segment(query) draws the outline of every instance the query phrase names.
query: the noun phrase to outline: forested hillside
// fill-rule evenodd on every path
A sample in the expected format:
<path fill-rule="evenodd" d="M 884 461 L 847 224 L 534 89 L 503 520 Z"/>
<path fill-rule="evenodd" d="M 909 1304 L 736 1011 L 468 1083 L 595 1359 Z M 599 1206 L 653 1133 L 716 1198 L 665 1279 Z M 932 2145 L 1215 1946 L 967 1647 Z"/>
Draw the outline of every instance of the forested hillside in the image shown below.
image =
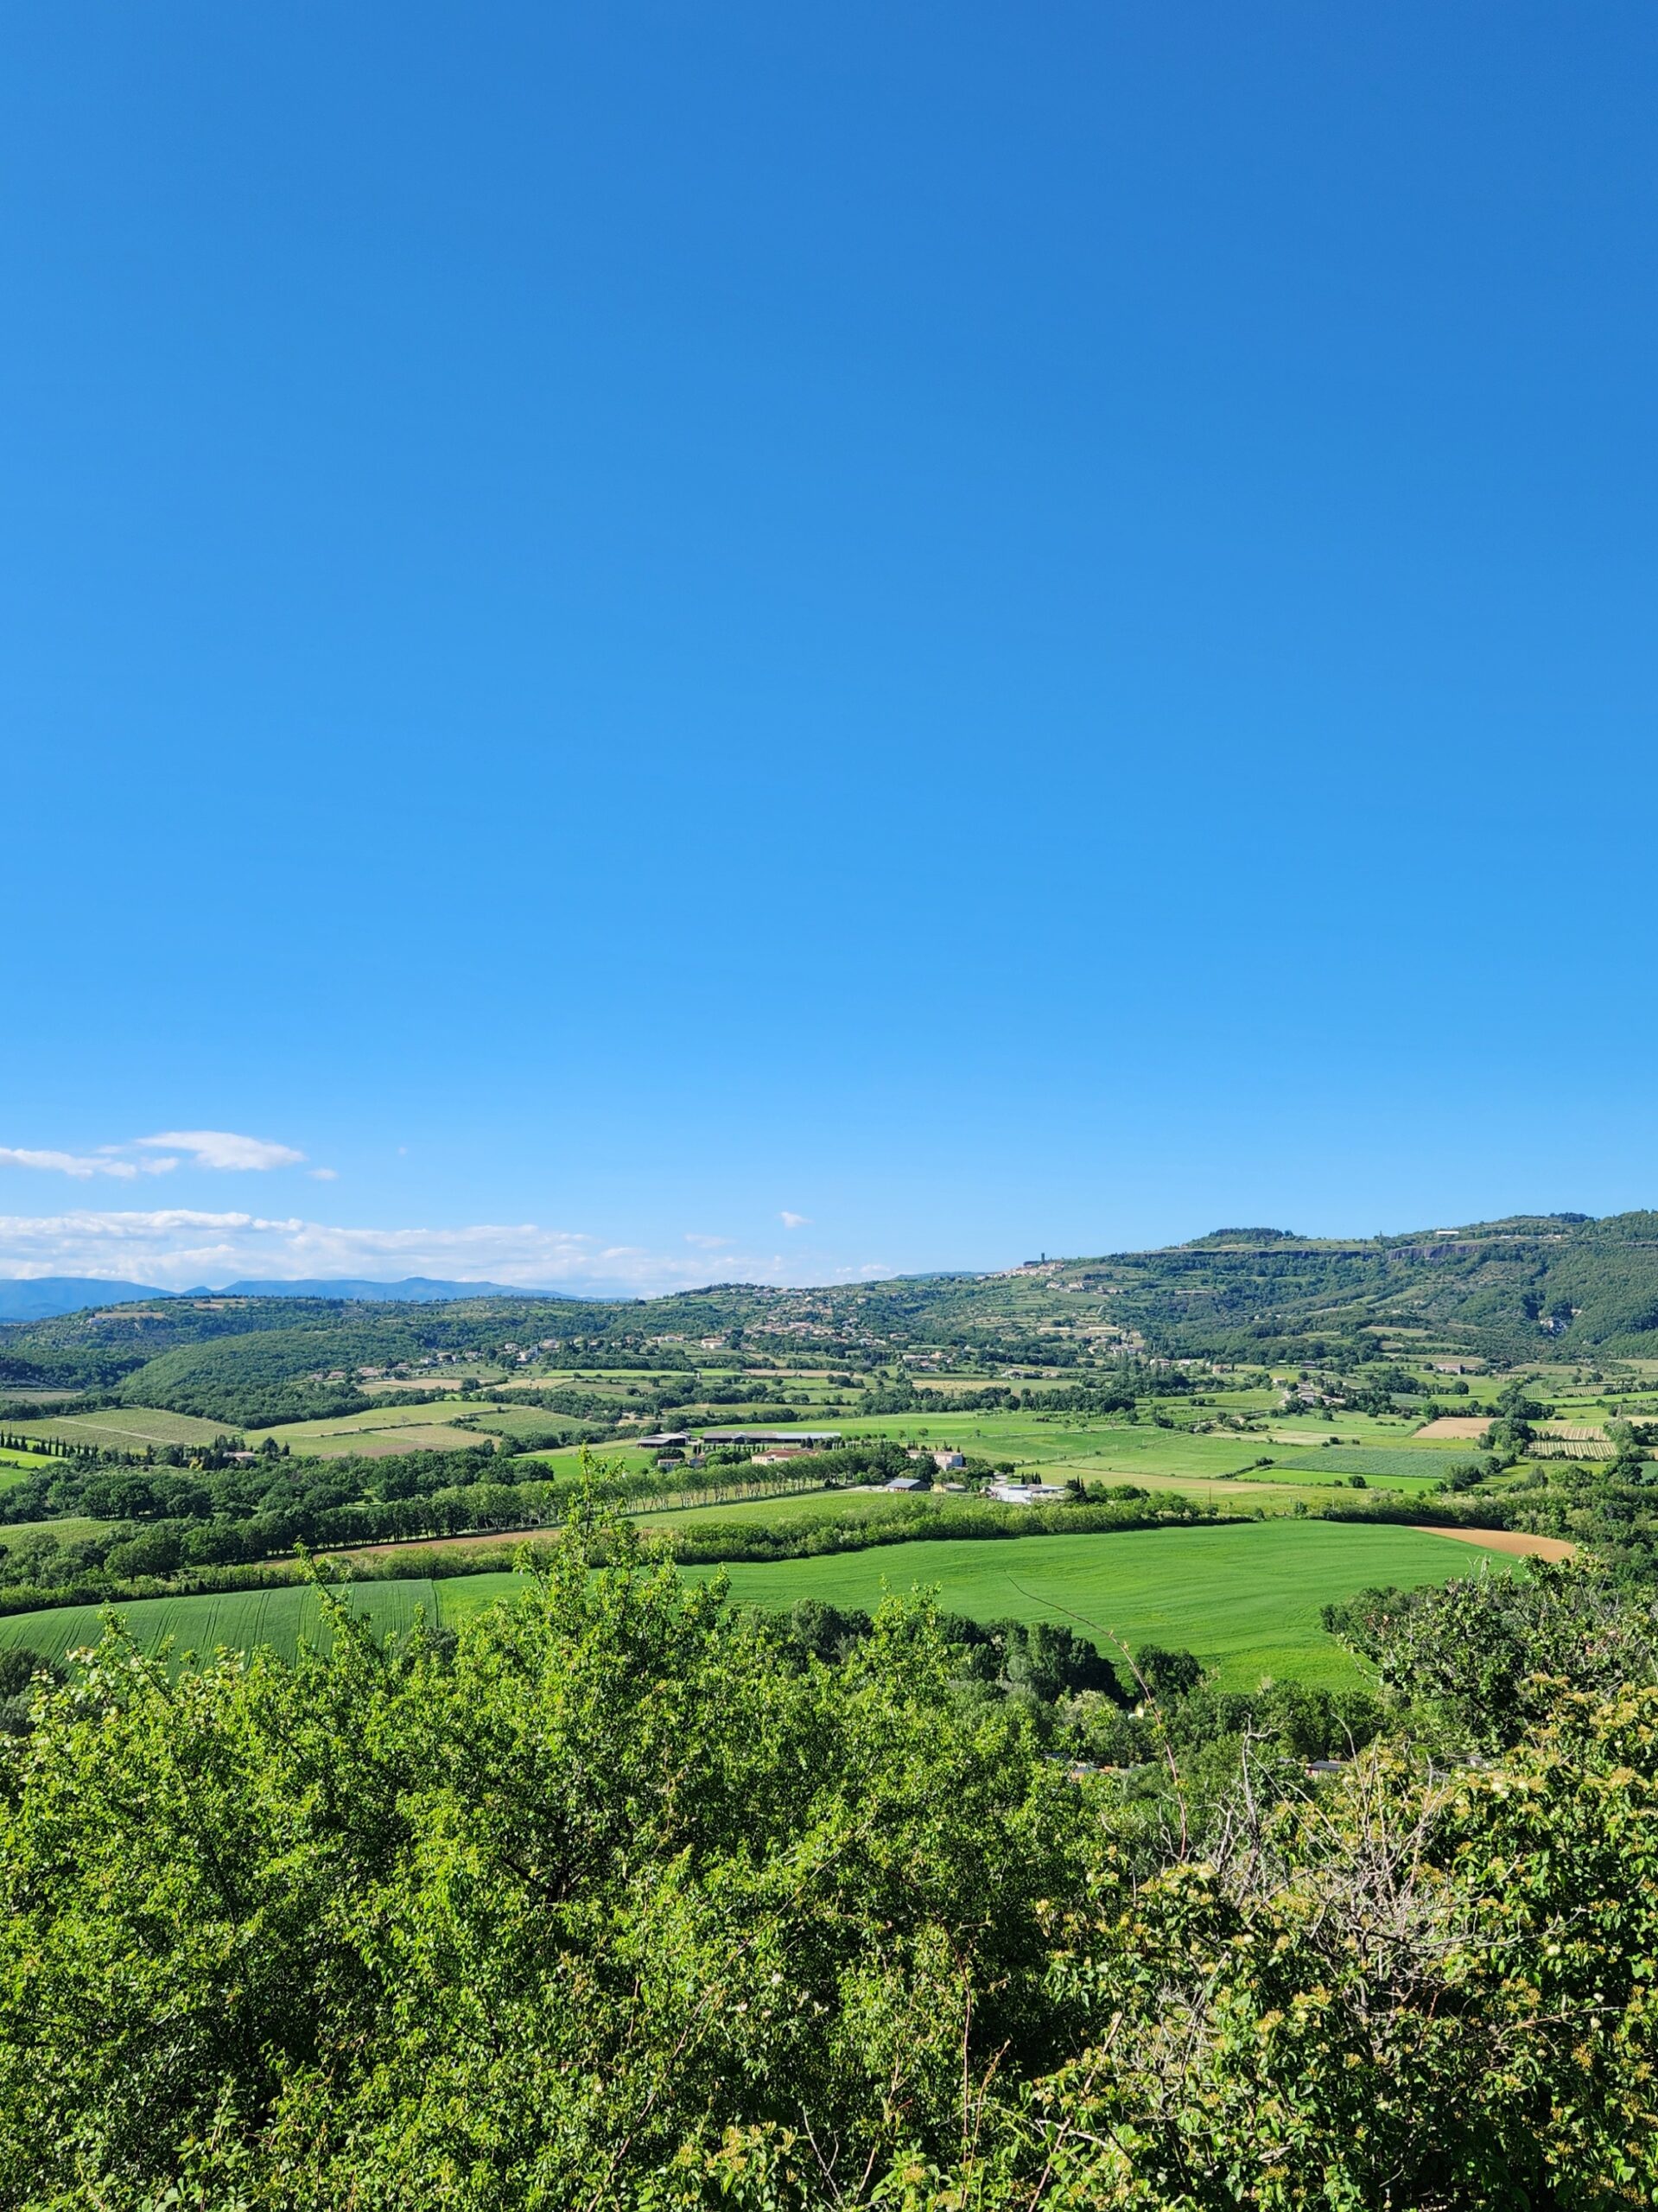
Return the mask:
<path fill-rule="evenodd" d="M 914 1348 L 938 1347 L 994 1365 L 1027 1358 L 1061 1367 L 1129 1351 L 1166 1357 L 1362 1359 L 1401 1330 L 1498 1362 L 1658 1351 L 1658 1212 L 1638 1212 L 1597 1221 L 1577 1216 L 1530 1217 L 1407 1236 L 1338 1243 L 1266 1230 L 1228 1230 L 1159 1251 L 1042 1262 L 993 1275 L 946 1275 L 797 1291 L 735 1284 L 649 1300 L 605 1301 L 494 1295 L 439 1304 L 218 1296 L 130 1304 L 0 1328 L 0 1389 L 7 1383 L 121 1393 L 132 1401 L 248 1424 L 340 1409 L 345 1400 L 327 1371 L 436 1356 L 499 1357 L 506 1346 L 548 1346 L 591 1364 L 645 1359 L 659 1368 L 691 1364 L 706 1342 L 763 1357 L 817 1353 L 853 1371 Z"/>
<path fill-rule="evenodd" d="M 1643 1211 L 1597 1222 L 1577 1217 L 1524 1217 L 1455 1230 L 1345 1243 L 1253 1232 L 1226 1233 L 1172 1250 L 1073 1265 L 1070 1274 L 1089 1291 L 1112 1294 L 1121 1312 L 1171 1350 L 1208 1353 L 1243 1351 L 1255 1343 L 1293 1347 L 1294 1338 L 1318 1336 L 1333 1341 L 1368 1330 L 1424 1326 L 1465 1341 L 1471 1351 L 1521 1359 L 1547 1346 L 1567 1352 L 1634 1352 L 1658 1342 L 1658 1215 Z"/>

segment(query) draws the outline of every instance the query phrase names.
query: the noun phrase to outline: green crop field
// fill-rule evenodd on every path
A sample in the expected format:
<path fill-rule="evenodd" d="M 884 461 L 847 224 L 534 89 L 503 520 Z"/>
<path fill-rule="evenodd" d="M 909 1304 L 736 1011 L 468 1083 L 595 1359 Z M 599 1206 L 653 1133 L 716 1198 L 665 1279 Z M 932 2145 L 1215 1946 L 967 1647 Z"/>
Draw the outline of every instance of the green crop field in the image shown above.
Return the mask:
<path fill-rule="evenodd" d="M 793 1426 L 838 1427 L 848 1440 L 886 1438 L 949 1446 L 992 1460 L 1010 1459 L 1020 1467 L 1082 1465 L 1131 1475 L 1139 1468 L 1217 1476 L 1241 1467 L 1269 1447 L 1263 1438 L 1244 1435 L 1194 1435 L 1182 1429 L 1112 1423 L 1075 1415 L 1046 1415 L 1023 1410 L 1018 1413 L 906 1414 Z"/>
<path fill-rule="evenodd" d="M 142 1451 L 146 1446 L 209 1445 L 234 1430 L 234 1424 L 148 1408 L 124 1406 L 86 1414 L 35 1419 L 8 1425 L 17 1433 L 118 1452 Z"/>
<path fill-rule="evenodd" d="M 326 1427 L 302 1440 L 294 1439 L 294 1449 L 300 1456 L 327 1459 L 355 1454 L 377 1458 L 417 1451 L 453 1451 L 479 1448 L 488 1442 L 476 1433 L 461 1429 L 440 1420 L 429 1419 L 425 1423 L 401 1422 L 395 1425 L 335 1431 Z M 282 1438 L 285 1433 L 280 1429 L 273 1433 Z"/>
<path fill-rule="evenodd" d="M 4 1487 L 22 1479 L 26 1474 L 49 1470 L 58 1464 L 50 1454 L 0 1447 L 0 1487 Z"/>
<path fill-rule="evenodd" d="M 417 1426 L 444 1422 L 448 1417 L 448 1402 L 427 1402 L 415 1404 L 391 1402 L 359 1412 L 282 1424 L 270 1428 L 256 1428 L 247 1432 L 250 1443 L 256 1446 L 268 1435 L 280 1441 L 296 1443 L 366 1431 L 390 1431 L 405 1426 Z M 481 1404 L 470 1410 L 489 1410 Z"/>
<path fill-rule="evenodd" d="M 573 1480 L 578 1475 L 583 1452 L 589 1447 L 569 1446 L 516 1455 L 516 1466 L 540 1465 L 547 1469 L 547 1479 Z M 634 1446 L 608 1444 L 592 1448 L 594 1457 L 603 1471 L 630 1474 L 651 1471 L 656 1467 L 658 1453 Z"/>
<path fill-rule="evenodd" d="M 108 1533 L 113 1524 L 106 1521 L 79 1516 L 0 1523 L 0 1553 L 13 1548 L 27 1537 L 45 1536 L 64 1544 Z"/>
<path fill-rule="evenodd" d="M 295 1453 L 305 1457 L 331 1458 L 356 1453 L 377 1456 L 419 1450 L 461 1450 L 489 1445 L 488 1436 L 454 1426 L 448 1402 L 414 1404 L 385 1404 L 356 1414 L 315 1419 L 248 1431 L 246 1441 L 254 1449 L 268 1438 L 289 1446 Z M 487 1414 L 493 1410 L 485 1403 L 466 1409 Z"/>
<path fill-rule="evenodd" d="M 1268 1445 L 1279 1448 L 1318 1449 L 1356 1446 L 1398 1448 L 1413 1442 L 1418 1424 L 1413 1417 L 1388 1420 L 1344 1414 L 1336 1424 L 1293 1420 L 1269 1420 L 1265 1433 Z"/>
<path fill-rule="evenodd" d="M 1147 1530 L 1113 1535 L 994 1540 L 931 1540 L 795 1560 L 683 1569 L 689 1579 L 727 1574 L 734 1601 L 783 1608 L 804 1596 L 873 1611 L 886 1592 L 935 1585 L 943 1607 L 976 1618 L 1052 1621 L 1085 1629 L 1108 1652 L 1112 1635 L 1193 1649 L 1231 1686 L 1252 1686 L 1264 1674 L 1335 1684 L 1356 1679 L 1356 1663 L 1318 1626 L 1319 1607 L 1373 1584 L 1412 1586 L 1481 1572 L 1514 1572 L 1513 1559 L 1407 1529 L 1280 1519 L 1222 1527 Z M 510 1573 L 439 1583 L 442 1622 L 452 1627 L 515 1585 Z"/>
<path fill-rule="evenodd" d="M 1295 1426 L 1279 1435 L 1193 1433 L 1188 1428 L 1021 1412 L 888 1415 L 835 1423 L 848 1440 L 885 1437 L 908 1442 L 946 1444 L 993 1462 L 1011 1461 L 1022 1474 L 1039 1471 L 1051 1478 L 1134 1482 L 1155 1491 L 1182 1490 L 1197 1497 L 1225 1498 L 1235 1478 L 1248 1482 L 1269 1510 L 1356 1473 L 1408 1488 L 1413 1478 L 1425 1484 L 1441 1479 L 1452 1461 L 1439 1447 L 1407 1445 L 1409 1422 L 1345 1419 L 1340 1433 L 1381 1437 L 1382 1444 L 1323 1444 L 1317 1427 Z M 1252 1462 L 1266 1456 L 1273 1466 L 1258 1470 Z"/>
<path fill-rule="evenodd" d="M 478 1414 L 478 1426 L 482 1438 L 498 1434 L 514 1439 L 531 1438 L 549 1433 L 568 1434 L 582 1426 L 574 1416 L 558 1414 L 531 1408 L 507 1406 L 467 1409 Z"/>
<path fill-rule="evenodd" d="M 1515 1572 L 1515 1560 L 1410 1529 L 1275 1520 L 1211 1529 L 1142 1529 L 1119 1535 L 1060 1535 L 978 1541 L 925 1540 L 811 1560 L 684 1570 L 694 1580 L 725 1572 L 738 1604 L 784 1607 L 805 1596 L 843 1606 L 877 1607 L 884 1592 L 935 1586 L 946 1609 L 986 1619 L 1069 1621 L 1109 1649 L 1112 1637 L 1195 1649 L 1229 1683 L 1251 1683 L 1269 1674 L 1320 1682 L 1353 1680 L 1353 1663 L 1317 1624 L 1321 1605 L 1374 1584 L 1420 1584 L 1476 1572 Z M 152 1597 L 118 1608 L 147 1651 L 173 1636 L 175 1655 L 267 1644 L 286 1656 L 324 1631 L 323 1606 L 312 1587 L 213 1597 Z M 450 1629 L 523 1585 L 514 1572 L 432 1581 L 363 1581 L 347 1586 L 348 1605 L 384 1632 L 408 1629 L 422 1611 Z M 67 1606 L 0 1618 L 0 1647 L 19 1643 L 52 1656 L 97 1642 L 103 1627 L 100 1606 Z"/>
<path fill-rule="evenodd" d="M 416 1403 L 387 1402 L 358 1413 L 327 1416 L 247 1431 L 247 1442 L 255 1448 L 268 1437 L 289 1445 L 300 1454 L 332 1454 L 361 1448 L 357 1439 L 378 1447 L 397 1446 L 400 1432 L 451 1428 L 455 1402 L 447 1400 Z M 487 1413 L 492 1410 L 486 1402 L 466 1408 L 467 1412 Z M 459 1433 L 471 1444 L 480 1440 L 461 1430 Z"/>
<path fill-rule="evenodd" d="M 1226 1527 L 1144 1530 L 1117 1535 L 995 1541 L 928 1541 L 858 1553 L 726 1568 L 734 1600 L 781 1607 L 807 1595 L 844 1606 L 874 1607 L 886 1589 L 936 1584 L 943 1606 L 977 1618 L 1065 1622 L 1085 1629 L 1104 1649 L 1118 1636 L 1133 1648 L 1145 1640 L 1193 1649 L 1229 1684 L 1250 1686 L 1264 1674 L 1335 1682 L 1353 1678 L 1354 1662 L 1318 1626 L 1321 1605 L 1371 1585 L 1434 1583 L 1481 1570 L 1512 1572 L 1512 1560 L 1410 1529 L 1278 1519 Z M 716 1570 L 686 1569 L 701 1577 Z"/>
<path fill-rule="evenodd" d="M 908 1442 L 944 1445 L 992 1460 L 1012 1459 L 1020 1467 L 1061 1466 L 1070 1471 L 1115 1473 L 1133 1478 L 1143 1471 L 1218 1477 L 1246 1468 L 1257 1456 L 1341 1449 L 1323 1446 L 1318 1427 L 1295 1426 L 1277 1438 L 1260 1433 L 1195 1433 L 1188 1428 L 1021 1410 L 1016 1413 L 905 1414 L 795 1426 L 834 1426 L 849 1440 L 886 1437 Z M 1386 1444 L 1401 1449 L 1409 1425 L 1345 1422 L 1338 1433 L 1378 1437 Z"/>
<path fill-rule="evenodd" d="M 1352 1679 L 1355 1665 L 1318 1625 L 1320 1605 L 1373 1584 L 1416 1585 L 1479 1572 L 1514 1572 L 1515 1561 L 1410 1529 L 1279 1520 L 1227 1526 L 997 1541 L 925 1540 L 865 1551 L 769 1564 L 684 1570 L 691 1579 L 727 1573 L 735 1602 L 783 1607 L 804 1596 L 872 1610 L 886 1592 L 936 1586 L 944 1607 L 982 1618 L 1043 1619 L 1081 1627 L 1109 1650 L 1111 1637 L 1191 1648 L 1229 1683 L 1249 1685 L 1266 1674 L 1334 1682 Z M 268 1645 L 285 1656 L 327 1632 L 321 1599 L 308 1587 L 220 1596 L 142 1600 L 118 1608 L 147 1650 L 172 1636 L 175 1665 L 185 1652 Z M 347 1603 L 383 1632 L 408 1629 L 422 1613 L 453 1627 L 524 1585 L 508 1571 L 434 1582 L 368 1582 L 347 1586 Z M 0 1618 L 0 1645 L 22 1644 L 54 1656 L 98 1640 L 103 1609 L 88 1605 Z"/>
<path fill-rule="evenodd" d="M 153 1651 L 171 1637 L 175 1667 L 190 1653 L 206 1659 L 220 1646 L 243 1650 L 267 1647 L 290 1659 L 300 1643 L 326 1643 L 332 1626 L 316 1589 L 304 1586 L 212 1596 L 145 1599 L 112 1609 L 126 1621 L 143 1650 Z M 104 1630 L 105 1609 L 90 1604 L 0 1618 L 0 1648 L 22 1644 L 52 1659 L 98 1642 Z M 382 1633 L 405 1630 L 423 1613 L 430 1618 L 436 1611 L 433 1585 L 424 1580 L 348 1585 L 344 1595 L 351 1610 Z"/>
<path fill-rule="evenodd" d="M 356 1376 L 355 1384 L 365 1396 L 384 1398 L 394 1403 L 400 1393 L 433 1389 L 458 1390 L 464 1387 L 505 1388 L 499 1366 L 454 1364 L 403 1376 Z"/>
<path fill-rule="evenodd" d="M 1370 1480 L 1409 1484 L 1443 1482 L 1451 1467 L 1474 1456 L 1474 1446 L 1460 1453 L 1432 1445 L 1415 1447 L 1367 1448 L 1361 1446 L 1336 1446 L 1319 1451 L 1286 1456 L 1278 1459 L 1274 1471 L 1309 1471 L 1339 1479 L 1351 1474 L 1362 1474 Z"/>

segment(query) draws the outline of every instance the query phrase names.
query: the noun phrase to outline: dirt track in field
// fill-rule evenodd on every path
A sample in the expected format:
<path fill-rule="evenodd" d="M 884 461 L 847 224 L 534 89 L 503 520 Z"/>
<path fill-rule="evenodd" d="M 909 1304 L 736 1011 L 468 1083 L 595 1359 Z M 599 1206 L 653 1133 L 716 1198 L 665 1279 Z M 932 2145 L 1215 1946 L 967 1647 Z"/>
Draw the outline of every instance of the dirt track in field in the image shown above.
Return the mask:
<path fill-rule="evenodd" d="M 422 1537 L 346 1547 L 318 1547 L 318 1555 L 340 1560 L 386 1557 L 424 1552 L 448 1552 L 489 1546 L 505 1550 L 523 1542 L 555 1540 L 559 1532 L 556 1528 L 540 1526 L 494 1532 L 471 1532 L 448 1537 Z"/>
<path fill-rule="evenodd" d="M 1445 1537 L 1513 1555 L 1540 1557 L 1552 1561 L 1574 1556 L 1578 1547 L 1568 1541 L 1516 1531 L 1458 1529 L 1426 1524 L 1412 1524 L 1421 1533 Z"/>

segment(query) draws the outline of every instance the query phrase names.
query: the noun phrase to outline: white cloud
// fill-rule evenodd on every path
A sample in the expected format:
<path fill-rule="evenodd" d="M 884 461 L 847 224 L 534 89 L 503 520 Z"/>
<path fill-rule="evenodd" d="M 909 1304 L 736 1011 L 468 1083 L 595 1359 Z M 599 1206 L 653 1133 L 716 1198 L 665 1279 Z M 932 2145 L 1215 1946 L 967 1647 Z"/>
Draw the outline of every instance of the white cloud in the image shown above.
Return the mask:
<path fill-rule="evenodd" d="M 387 1229 L 328 1224 L 304 1219 L 178 1208 L 121 1211 L 84 1210 L 41 1217 L 0 1217 L 0 1276 L 23 1277 L 62 1274 L 119 1277 L 175 1288 L 249 1277 L 278 1279 L 341 1275 L 386 1280 L 415 1274 L 579 1290 L 587 1283 L 629 1289 L 642 1296 L 705 1283 L 710 1262 L 699 1252 L 660 1254 L 638 1245 L 602 1245 L 589 1234 L 526 1224 Z M 816 1265 L 799 1257 L 723 1251 L 718 1264 L 722 1279 L 782 1284 L 868 1279 L 889 1272 L 885 1267 Z"/>
<path fill-rule="evenodd" d="M 685 1232 L 683 1242 L 697 1249 L 712 1251 L 727 1247 L 733 1242 L 730 1238 L 715 1235 L 690 1232 Z"/>
<path fill-rule="evenodd" d="M 137 1140 L 138 1146 L 156 1149 L 173 1148 L 190 1154 L 192 1166 L 212 1170 L 266 1170 L 303 1164 L 304 1153 L 274 1141 L 224 1131 L 197 1130 L 168 1132 Z"/>
<path fill-rule="evenodd" d="M 303 1163 L 304 1154 L 273 1141 L 226 1132 L 194 1131 L 169 1133 L 136 1140 L 137 1147 L 166 1156 L 131 1158 L 132 1146 L 101 1145 L 92 1154 L 81 1155 L 58 1149 L 0 1147 L 0 1164 L 63 1173 L 81 1180 L 101 1175 L 124 1180 L 171 1173 L 181 1164 L 173 1149 L 191 1154 L 191 1165 L 207 1169 L 267 1169 Z M 335 1171 L 325 1168 L 310 1171 L 320 1179 L 334 1179 Z"/>
<path fill-rule="evenodd" d="M 79 1179 L 87 1179 L 101 1174 L 124 1179 L 134 1179 L 139 1171 L 135 1164 L 104 1154 L 83 1157 L 58 1150 L 0 1147 L 0 1163 L 34 1170 L 60 1173 Z"/>
<path fill-rule="evenodd" d="M 85 1180 L 100 1173 L 130 1179 L 137 1172 L 130 1162 L 121 1162 L 98 1157 L 78 1156 L 61 1151 L 0 1147 L 0 1163 L 35 1170 L 57 1172 Z"/>
<path fill-rule="evenodd" d="M 322 1166 L 308 1169 L 308 1173 L 312 1179 L 327 1182 L 330 1182 L 338 1179 L 338 1171 L 331 1167 Z"/>
<path fill-rule="evenodd" d="M 810 1217 L 785 1209 L 780 1213 L 779 1217 L 785 1228 L 792 1230 L 811 1224 Z"/>

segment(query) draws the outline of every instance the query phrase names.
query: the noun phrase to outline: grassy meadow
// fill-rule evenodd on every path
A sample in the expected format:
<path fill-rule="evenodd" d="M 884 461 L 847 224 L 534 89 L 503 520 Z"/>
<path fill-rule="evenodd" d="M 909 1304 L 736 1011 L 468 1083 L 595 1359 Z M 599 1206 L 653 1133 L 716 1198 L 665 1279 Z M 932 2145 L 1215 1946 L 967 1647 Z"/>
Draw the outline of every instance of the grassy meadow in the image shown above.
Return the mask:
<path fill-rule="evenodd" d="M 0 1553 L 31 1537 L 45 1537 L 60 1543 L 72 1543 L 109 1533 L 111 1523 L 86 1516 L 64 1516 L 48 1518 L 0 1523 Z"/>
<path fill-rule="evenodd" d="M 425 1414 L 424 1421 L 403 1420 L 392 1423 L 366 1422 L 353 1427 L 328 1421 L 256 1432 L 250 1441 L 256 1446 L 269 1433 L 289 1444 L 295 1455 L 327 1459 L 346 1456 L 384 1457 L 418 1450 L 454 1451 L 478 1448 L 486 1440 L 442 1420 L 441 1408 L 426 1407 L 404 1410 Z M 302 1437 L 295 1432 L 302 1425 L 308 1432 Z"/>
<path fill-rule="evenodd" d="M 255 1449 L 268 1437 L 289 1446 L 296 1455 L 329 1458 L 359 1452 L 372 1456 L 417 1449 L 451 1450 L 474 1448 L 483 1440 L 476 1433 L 454 1427 L 448 1405 L 442 1402 L 399 1403 L 393 1402 L 353 1414 L 328 1416 L 247 1431 L 245 1441 Z M 468 1413 L 486 1411 L 482 1405 L 467 1407 Z"/>
<path fill-rule="evenodd" d="M 806 1596 L 844 1606 L 874 1607 L 886 1592 L 936 1586 L 942 1605 L 972 1617 L 1065 1623 L 1082 1629 L 1108 1652 L 1118 1638 L 1134 1648 L 1147 1641 L 1192 1649 L 1229 1684 L 1251 1686 L 1264 1674 L 1331 1683 L 1352 1679 L 1356 1663 L 1318 1625 L 1320 1606 L 1370 1585 L 1436 1583 L 1480 1570 L 1509 1572 L 1514 1562 L 1411 1529 L 1279 1519 L 1225 1527 L 1140 1530 L 1105 1536 L 1035 1538 L 1005 1541 L 939 1541 L 777 1563 L 686 1570 L 690 1574 L 727 1573 L 734 1601 L 782 1607 Z"/>
<path fill-rule="evenodd" d="M 727 1574 L 734 1602 L 784 1608 L 804 1596 L 871 1610 L 886 1592 L 934 1586 L 944 1607 L 977 1618 L 1058 1621 L 1081 1628 L 1108 1650 L 1118 1637 L 1133 1648 L 1147 1640 L 1193 1649 L 1229 1683 L 1252 1684 L 1264 1674 L 1333 1683 L 1353 1678 L 1355 1663 L 1318 1627 L 1319 1606 L 1372 1584 L 1419 1585 L 1480 1571 L 1512 1572 L 1516 1562 L 1411 1529 L 1278 1519 L 1230 1526 L 996 1541 L 924 1540 L 864 1552 L 765 1564 L 683 1570 L 690 1579 Z M 329 1633 L 325 1606 L 311 1587 L 138 1601 L 116 1608 L 149 1651 L 171 1636 L 175 1665 L 188 1652 L 267 1645 L 283 1656 Z M 432 1581 L 365 1582 L 346 1586 L 347 1603 L 383 1633 L 408 1628 L 421 1615 L 453 1627 L 523 1585 L 509 1571 Z M 54 1656 L 98 1640 L 104 1611 L 92 1605 L 0 1618 L 0 1645 L 22 1644 Z M 731 1517 L 729 1508 L 708 1510 L 708 1517 Z"/>
<path fill-rule="evenodd" d="M 233 1431 L 234 1424 L 149 1408 L 121 1406 L 87 1413 L 9 1422 L 7 1427 L 27 1437 L 36 1437 L 118 1452 L 134 1452 L 150 1446 L 208 1446 Z"/>
<path fill-rule="evenodd" d="M 48 1470 L 55 1464 L 50 1454 L 0 1446 L 0 1488 L 14 1483 L 27 1474 Z"/>
<path fill-rule="evenodd" d="M 316 1589 L 304 1586 L 217 1595 L 145 1599 L 112 1608 L 128 1624 L 143 1650 L 154 1653 L 169 1637 L 175 1668 L 189 1655 L 208 1659 L 221 1646 L 243 1651 L 265 1647 L 290 1660 L 301 1643 L 325 1646 L 332 1633 L 332 1621 Z M 54 1660 L 99 1641 L 108 1609 L 89 1604 L 0 1618 L 0 1649 L 22 1644 Z M 347 1586 L 343 1594 L 351 1611 L 383 1633 L 406 1630 L 422 1616 L 435 1618 L 435 1586 L 427 1582 L 366 1582 Z"/>

